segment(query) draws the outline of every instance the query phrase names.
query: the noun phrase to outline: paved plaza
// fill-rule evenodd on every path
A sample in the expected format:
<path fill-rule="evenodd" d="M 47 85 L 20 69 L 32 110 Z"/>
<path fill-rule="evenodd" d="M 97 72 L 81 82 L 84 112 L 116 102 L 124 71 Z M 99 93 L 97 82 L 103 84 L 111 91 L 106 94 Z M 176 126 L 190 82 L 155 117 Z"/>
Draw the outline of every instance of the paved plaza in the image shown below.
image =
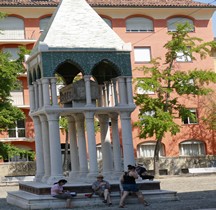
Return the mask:
<path fill-rule="evenodd" d="M 139 210 L 143 209 L 150 210 L 216 210 L 216 175 L 202 175 L 198 176 L 165 176 L 158 179 L 161 183 L 161 189 L 168 190 L 177 191 L 178 193 L 179 201 L 167 201 L 157 202 L 151 203 L 151 205 L 147 207 L 142 207 L 140 204 L 134 205 L 133 204 L 127 205 L 125 209 L 130 210 Z M 3 184 L 0 188 L 0 210 L 21 210 L 21 208 L 9 205 L 6 201 L 7 191 L 11 191 L 18 190 L 18 185 L 3 186 Z M 103 206 L 105 207 L 89 207 L 75 208 L 73 209 L 78 210 L 82 209 L 85 210 L 89 209 L 100 210 L 119 210 L 118 206 L 115 205 L 111 207 Z M 62 209 L 54 209 L 57 210 L 64 210 Z"/>

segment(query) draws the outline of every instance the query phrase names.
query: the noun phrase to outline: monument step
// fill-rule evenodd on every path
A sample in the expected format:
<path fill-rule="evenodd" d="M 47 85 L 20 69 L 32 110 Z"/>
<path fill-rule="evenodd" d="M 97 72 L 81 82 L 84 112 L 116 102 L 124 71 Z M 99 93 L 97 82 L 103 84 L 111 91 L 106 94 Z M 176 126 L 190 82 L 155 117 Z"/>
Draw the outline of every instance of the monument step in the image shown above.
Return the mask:
<path fill-rule="evenodd" d="M 7 201 L 9 204 L 17 206 L 24 209 L 35 209 L 56 208 L 64 208 L 66 204 L 65 200 L 58 199 L 54 198 L 50 195 L 39 195 L 20 190 L 16 191 L 8 192 Z M 159 190 L 143 190 L 142 192 L 146 200 L 151 203 L 152 202 L 158 202 L 171 200 L 173 201 L 178 199 L 177 193 L 175 191 Z M 72 202 L 74 207 L 91 206 L 102 206 L 106 205 L 102 202 L 102 199 L 98 196 L 94 195 L 90 198 L 86 197 L 86 193 L 78 193 L 77 196 L 72 198 Z M 120 193 L 118 192 L 112 192 L 111 195 L 112 202 L 114 206 L 118 205 L 119 203 L 120 197 Z M 130 204 L 137 203 L 138 201 L 137 197 L 134 195 L 129 195 L 126 204 Z"/>
<path fill-rule="evenodd" d="M 51 186 L 43 183 L 33 182 L 20 182 L 19 184 L 19 188 L 20 190 L 28 192 L 39 195 L 46 195 L 50 194 L 50 190 Z M 91 189 L 92 184 L 86 183 L 77 183 L 75 184 L 69 183 L 65 185 L 64 184 L 64 189 L 70 191 L 78 193 L 91 193 L 92 191 L 92 187 Z M 137 182 L 137 184 L 140 190 L 160 190 L 160 183 L 159 181 L 155 181 L 144 180 Z M 111 191 L 114 192 L 119 192 L 119 183 L 117 182 L 110 182 L 111 186 Z"/>

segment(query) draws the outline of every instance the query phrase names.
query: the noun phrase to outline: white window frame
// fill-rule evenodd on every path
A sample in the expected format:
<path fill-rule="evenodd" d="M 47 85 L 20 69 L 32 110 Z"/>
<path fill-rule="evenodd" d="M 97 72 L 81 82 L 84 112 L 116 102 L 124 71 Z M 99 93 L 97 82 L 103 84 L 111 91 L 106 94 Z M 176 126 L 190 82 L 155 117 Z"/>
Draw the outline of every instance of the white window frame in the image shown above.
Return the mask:
<path fill-rule="evenodd" d="M 190 18 L 178 17 L 174 17 L 176 18 L 171 18 L 167 20 L 167 27 L 169 32 L 173 32 L 177 31 L 177 24 L 185 24 L 187 21 L 191 26 L 192 24 L 192 28 L 191 32 L 194 32 L 194 24 L 193 20 L 189 19 Z"/>
<path fill-rule="evenodd" d="M 26 131 L 25 126 L 25 120 L 24 120 L 20 120 L 20 122 L 22 121 L 22 122 L 24 125 L 24 127 L 20 127 L 18 124 L 19 123 L 18 121 L 16 121 L 14 127 L 12 128 L 8 128 L 8 137 L 11 138 L 24 138 L 25 136 Z M 9 133 L 10 131 L 14 133 L 16 135 L 12 135 Z M 22 135 L 18 134 L 21 132 Z"/>
<path fill-rule="evenodd" d="M 156 142 L 155 142 L 149 141 L 151 142 L 146 142 L 142 143 L 137 146 L 137 157 L 139 158 L 154 157 L 154 153 Z M 159 154 L 160 157 L 165 156 L 165 147 L 163 143 L 162 142 L 161 147 Z"/>
<path fill-rule="evenodd" d="M 126 20 L 126 32 L 153 32 L 154 30 L 153 21 L 150 19 L 142 17 L 133 17 L 135 18 L 130 18 Z"/>
<path fill-rule="evenodd" d="M 193 112 L 196 117 L 196 119 L 194 123 L 192 119 L 190 119 L 190 117 L 185 118 L 187 119 L 183 119 L 183 124 L 185 125 L 194 124 L 198 124 L 198 116 L 197 109 L 189 109 L 189 110 L 192 114 Z"/>
<path fill-rule="evenodd" d="M 134 47 L 134 59 L 135 63 L 149 63 L 151 60 L 151 48 L 149 47 Z"/>
<path fill-rule="evenodd" d="M 180 156 L 201 156 L 206 155 L 205 145 L 204 142 L 195 140 L 186 140 L 188 141 L 181 142 L 179 145 Z"/>

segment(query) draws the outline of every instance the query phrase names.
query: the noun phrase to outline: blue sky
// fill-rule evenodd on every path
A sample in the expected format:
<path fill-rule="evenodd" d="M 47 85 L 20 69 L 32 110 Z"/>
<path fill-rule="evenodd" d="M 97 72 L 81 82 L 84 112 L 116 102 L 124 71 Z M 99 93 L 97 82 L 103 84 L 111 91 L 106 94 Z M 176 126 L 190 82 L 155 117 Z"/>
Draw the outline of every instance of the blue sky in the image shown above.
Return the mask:
<path fill-rule="evenodd" d="M 213 27 L 214 37 L 216 37 L 216 11 L 213 16 Z M 216 5 L 216 0 L 193 0 L 199 2 L 208 3 Z"/>

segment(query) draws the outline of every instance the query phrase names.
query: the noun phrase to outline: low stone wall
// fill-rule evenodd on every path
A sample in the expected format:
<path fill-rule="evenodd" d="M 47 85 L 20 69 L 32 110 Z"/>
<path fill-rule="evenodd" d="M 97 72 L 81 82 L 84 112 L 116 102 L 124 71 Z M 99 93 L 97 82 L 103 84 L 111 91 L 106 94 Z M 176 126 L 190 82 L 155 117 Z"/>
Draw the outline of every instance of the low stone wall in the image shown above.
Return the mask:
<path fill-rule="evenodd" d="M 25 162 L 12 162 L 0 163 L 0 177 L 11 176 L 33 176 L 35 175 L 36 167 L 36 162 L 34 161 L 29 161 Z"/>
<path fill-rule="evenodd" d="M 164 174 L 171 175 L 178 175 L 184 173 L 188 173 L 188 168 L 201 168 L 216 167 L 216 156 L 206 156 L 200 157 L 202 156 L 197 157 L 195 156 L 193 157 L 175 157 L 171 158 L 167 157 L 160 157 L 160 167 L 161 175 L 166 175 Z M 153 169 L 153 158 L 139 158 L 135 161 L 138 163 L 143 163 L 149 171 L 152 171 Z"/>

